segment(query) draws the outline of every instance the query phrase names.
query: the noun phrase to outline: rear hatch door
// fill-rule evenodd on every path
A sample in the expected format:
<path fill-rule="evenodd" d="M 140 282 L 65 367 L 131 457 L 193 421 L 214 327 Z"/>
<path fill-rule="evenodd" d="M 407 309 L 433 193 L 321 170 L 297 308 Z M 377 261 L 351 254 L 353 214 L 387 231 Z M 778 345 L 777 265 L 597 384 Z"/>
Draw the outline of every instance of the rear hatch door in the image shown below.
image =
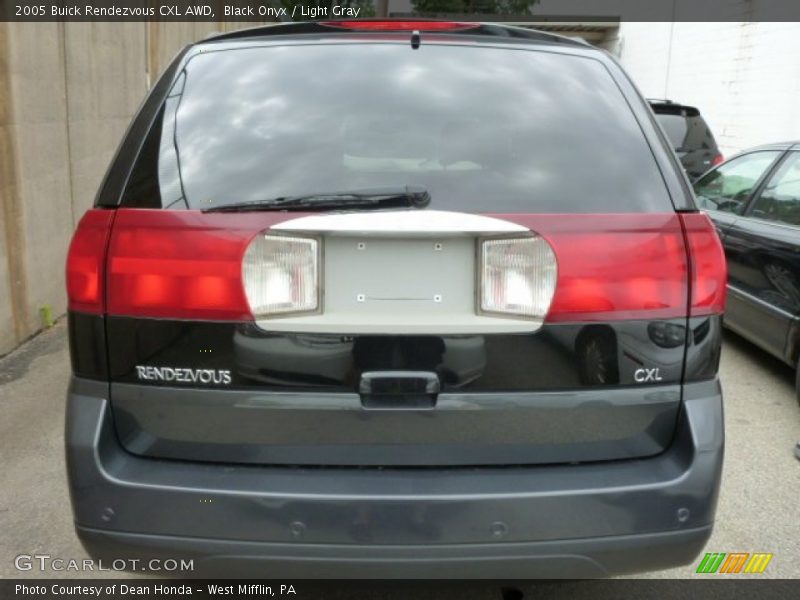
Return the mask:
<path fill-rule="evenodd" d="M 647 139 L 658 140 L 643 104 L 613 67 L 578 46 L 480 44 L 429 35 L 416 50 L 405 35 L 349 36 L 345 38 L 207 43 L 189 54 L 143 146 L 113 224 L 106 261 L 107 334 L 113 415 L 120 439 L 129 452 L 152 457 L 262 464 L 382 466 L 536 464 L 620 459 L 656 455 L 670 443 L 678 414 L 686 338 L 689 267 L 683 229 Z M 298 207 L 227 213 L 216 210 L 237 203 L 391 186 L 418 186 L 430 191 L 431 203 L 425 208 Z M 519 250 L 518 239 L 541 239 L 544 245 Z"/>

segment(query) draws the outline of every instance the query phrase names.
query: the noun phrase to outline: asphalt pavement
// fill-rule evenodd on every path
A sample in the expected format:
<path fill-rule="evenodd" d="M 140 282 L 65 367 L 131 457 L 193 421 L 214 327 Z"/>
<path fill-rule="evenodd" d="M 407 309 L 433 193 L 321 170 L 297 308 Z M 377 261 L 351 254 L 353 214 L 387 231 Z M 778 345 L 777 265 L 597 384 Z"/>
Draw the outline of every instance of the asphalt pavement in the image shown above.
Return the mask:
<path fill-rule="evenodd" d="M 714 533 L 705 551 L 712 552 L 767 552 L 775 555 L 761 578 L 800 578 L 800 463 L 792 453 L 800 434 L 800 411 L 795 397 L 792 370 L 735 335 L 726 332 L 721 369 L 725 397 L 726 451 L 723 483 Z M 0 360 L 0 578 L 33 577 L 86 577 L 78 572 L 17 571 L 13 559 L 19 554 L 42 554 L 79 559 L 87 557 L 73 532 L 63 457 L 64 400 L 70 368 L 64 320 Z M 482 587 L 460 588 L 453 594 L 434 594 L 438 598 L 496 598 L 494 591 Z M 643 578 L 686 578 L 709 577 L 695 574 L 696 564 L 680 568 L 644 574 Z M 111 571 L 94 575 L 105 577 L 130 577 Z"/>

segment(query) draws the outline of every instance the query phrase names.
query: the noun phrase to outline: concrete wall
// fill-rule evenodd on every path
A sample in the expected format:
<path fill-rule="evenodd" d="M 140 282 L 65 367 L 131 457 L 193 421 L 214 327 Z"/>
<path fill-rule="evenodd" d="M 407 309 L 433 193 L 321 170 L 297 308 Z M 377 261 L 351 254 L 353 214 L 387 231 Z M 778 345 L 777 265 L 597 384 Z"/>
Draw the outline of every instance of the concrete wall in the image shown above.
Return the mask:
<path fill-rule="evenodd" d="M 66 311 L 64 260 L 74 226 L 92 202 L 99 183 L 128 123 L 151 85 L 182 46 L 217 31 L 238 28 L 235 23 L 0 23 L 0 355 L 7 352 L 42 328 L 41 307 L 49 307 L 55 318 Z"/>
<path fill-rule="evenodd" d="M 1 201 L 0 206 L 0 352 L 13 346 L 17 339 L 13 307 L 13 292 L 17 287 L 11 274 L 12 261 L 8 251 L 18 243 L 10 237 L 17 232 L 18 211 L 19 207 L 16 177 L 16 155 L 14 145 L 11 98 L 9 84 L 8 26 L 4 23 L 0 23 L 0 197 Z"/>
<path fill-rule="evenodd" d="M 64 310 L 63 287 L 63 259 L 72 228 L 72 217 L 64 42 L 64 28 L 54 23 L 33 23 L 23 28 L 10 27 L 9 43 L 12 134 L 15 147 L 19 212 L 16 224 L 18 240 L 10 252 L 22 252 L 24 256 L 13 275 L 20 290 L 20 300 L 13 304 L 18 333 L 24 334 L 37 329 L 39 308 L 50 304 L 58 314 Z"/>
<path fill-rule="evenodd" d="M 686 23 L 623 23 L 619 31 L 616 50 L 623 64 L 646 96 L 669 99 L 698 107 L 711 127 L 723 154 L 727 156 L 749 147 L 768 142 L 800 139 L 800 113 L 796 108 L 796 100 L 800 94 L 800 22 Z"/>
<path fill-rule="evenodd" d="M 111 156 L 147 89 L 147 46 L 142 23 L 67 23 L 64 29 L 65 41 L 65 78 L 66 84 L 72 221 L 74 225 L 91 205 L 99 183 Z"/>

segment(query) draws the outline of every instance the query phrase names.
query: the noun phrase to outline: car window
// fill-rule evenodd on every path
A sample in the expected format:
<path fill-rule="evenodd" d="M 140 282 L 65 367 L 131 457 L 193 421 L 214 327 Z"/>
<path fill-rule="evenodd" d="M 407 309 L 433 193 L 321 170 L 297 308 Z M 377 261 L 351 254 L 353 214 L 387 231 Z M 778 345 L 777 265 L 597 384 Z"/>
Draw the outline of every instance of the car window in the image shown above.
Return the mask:
<path fill-rule="evenodd" d="M 781 153 L 780 151 L 758 151 L 734 158 L 701 178 L 693 185 L 699 208 L 715 210 L 740 214 L 744 208 L 748 198 L 754 187 L 759 180 Z"/>
<path fill-rule="evenodd" d="M 800 152 L 792 152 L 772 176 L 757 199 L 755 200 L 749 216 L 795 225 L 800 225 Z"/>
<path fill-rule="evenodd" d="M 712 150 L 716 151 L 716 143 L 710 129 L 702 117 L 698 116 L 687 118 L 688 126 L 687 134 L 684 140 L 682 149 L 683 151 Z"/>
<path fill-rule="evenodd" d="M 656 114 L 657 119 L 663 128 L 674 148 L 677 149 L 683 147 L 688 128 L 688 120 L 684 117 L 680 115 L 666 114 Z"/>
<path fill-rule="evenodd" d="M 276 46 L 204 52 L 189 60 L 182 80 L 174 87 L 151 134 L 160 138 L 145 143 L 129 183 L 123 204 L 202 208 L 291 196 L 408 185 L 423 186 L 431 193 L 430 208 L 471 212 L 661 212 L 674 210 L 666 186 L 639 123 L 608 70 L 598 59 L 531 50 L 429 44 L 422 53 L 404 44 L 341 44 Z"/>
<path fill-rule="evenodd" d="M 675 114 L 657 113 L 656 116 L 676 151 L 681 152 L 690 152 L 700 150 L 716 150 L 716 143 L 709 128 L 701 116 L 686 116 Z"/>

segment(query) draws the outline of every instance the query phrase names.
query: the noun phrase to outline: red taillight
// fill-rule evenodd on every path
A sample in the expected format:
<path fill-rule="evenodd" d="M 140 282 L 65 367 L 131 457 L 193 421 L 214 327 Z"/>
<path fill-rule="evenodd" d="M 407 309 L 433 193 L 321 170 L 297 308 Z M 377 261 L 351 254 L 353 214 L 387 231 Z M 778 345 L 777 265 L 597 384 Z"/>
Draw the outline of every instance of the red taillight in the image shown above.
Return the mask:
<path fill-rule="evenodd" d="M 361 20 L 359 21 L 328 21 L 319 23 L 322 25 L 338 28 L 352 30 L 387 31 L 453 31 L 471 29 L 479 27 L 480 23 L 443 21 L 409 20 Z"/>
<path fill-rule="evenodd" d="M 555 252 L 558 268 L 556 291 L 546 320 L 552 322 L 602 321 L 628 319 L 660 319 L 686 316 L 688 297 L 688 271 L 686 250 L 680 220 L 676 214 L 572 214 L 568 215 L 496 215 L 502 218 L 522 224 L 546 238 Z"/>
<path fill-rule="evenodd" d="M 244 254 L 254 237 L 275 224 L 299 215 L 283 213 L 203 214 L 196 211 L 121 209 L 115 211 L 91 210 L 82 218 L 71 244 L 67 262 L 67 282 L 70 311 L 159 318 L 213 320 L 254 320 L 244 288 L 242 276 Z M 668 214 L 587 214 L 493 215 L 523 225 L 546 239 L 553 251 L 557 265 L 557 282 L 546 321 L 567 322 L 675 318 L 693 316 L 723 313 L 725 304 L 726 280 L 725 257 L 714 227 L 706 215 L 698 213 Z"/>
<path fill-rule="evenodd" d="M 108 282 L 108 314 L 115 315 L 183 319 L 222 320 L 253 320 L 242 283 L 242 259 L 246 248 L 255 235 L 276 220 L 276 214 L 203 214 L 193 211 L 179 211 L 119 209 L 109 245 L 107 274 Z"/>
<path fill-rule="evenodd" d="M 528 227 L 548 239 L 555 253 L 558 267 L 556 292 L 546 320 L 552 322 L 676 318 L 690 316 L 724 313 L 727 275 L 724 253 L 713 224 L 704 213 L 651 214 L 495 215 Z"/>
<path fill-rule="evenodd" d="M 66 267 L 66 281 L 68 297 L 68 307 L 70 311 L 98 314 L 104 313 L 104 262 L 106 247 L 115 211 L 97 209 L 93 209 L 86 212 L 78 225 L 69 248 Z"/>
<path fill-rule="evenodd" d="M 726 299 L 727 267 L 723 248 L 714 225 L 705 213 L 687 213 L 680 215 L 685 231 L 690 256 L 691 276 L 690 316 L 700 316 L 712 314 L 720 314 L 724 312 Z"/>
<path fill-rule="evenodd" d="M 724 158 L 722 154 L 721 153 L 717 153 L 712 160 L 711 164 L 713 168 L 714 167 L 717 166 L 724 162 Z"/>

